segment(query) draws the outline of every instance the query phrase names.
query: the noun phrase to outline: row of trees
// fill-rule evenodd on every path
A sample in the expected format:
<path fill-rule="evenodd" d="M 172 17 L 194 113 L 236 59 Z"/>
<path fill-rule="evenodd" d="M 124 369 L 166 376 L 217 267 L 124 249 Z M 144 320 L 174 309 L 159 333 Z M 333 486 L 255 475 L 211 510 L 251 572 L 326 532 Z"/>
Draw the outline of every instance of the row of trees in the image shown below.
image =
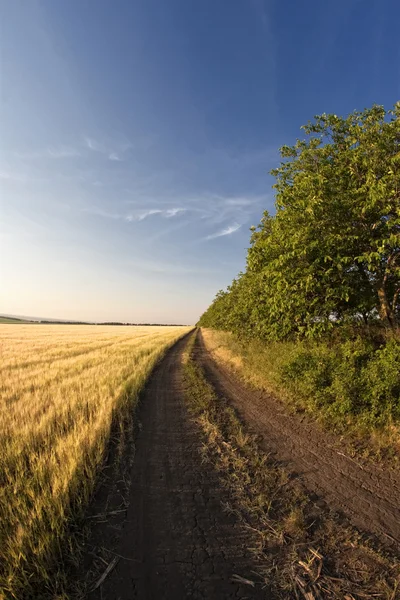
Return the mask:
<path fill-rule="evenodd" d="M 353 113 L 346 118 L 323 114 L 302 128 L 307 136 L 292 146 L 281 147 L 282 163 L 272 173 L 276 179 L 276 212 L 273 217 L 266 211 L 258 228 L 253 228 L 247 258 L 247 267 L 225 291 L 221 291 L 201 318 L 199 324 L 233 331 L 239 334 L 267 339 L 284 339 L 300 335 L 317 335 L 344 322 L 359 320 L 366 324 L 374 320 L 389 328 L 398 327 L 400 317 L 400 103 L 387 113 L 381 105 Z"/>

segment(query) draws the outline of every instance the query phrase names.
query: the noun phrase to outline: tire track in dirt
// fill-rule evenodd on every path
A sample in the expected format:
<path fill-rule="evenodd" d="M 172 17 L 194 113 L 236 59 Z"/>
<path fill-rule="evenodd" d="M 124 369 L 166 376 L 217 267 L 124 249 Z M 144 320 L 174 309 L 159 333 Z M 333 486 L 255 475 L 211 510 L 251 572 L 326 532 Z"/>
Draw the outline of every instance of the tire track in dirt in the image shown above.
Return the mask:
<path fill-rule="evenodd" d="M 208 351 L 200 332 L 196 342 L 195 357 L 204 370 L 206 376 L 217 392 L 232 404 L 250 431 L 260 436 L 260 445 L 300 481 L 317 504 L 322 506 L 326 502 L 330 508 L 345 515 L 358 529 L 378 537 L 384 543 L 400 550 L 400 472 L 388 471 L 373 465 L 362 465 L 338 451 L 335 447 L 334 435 L 319 430 L 311 420 L 303 415 L 289 414 L 284 405 L 265 392 L 258 391 L 250 388 L 227 368 L 214 360 Z"/>
<path fill-rule="evenodd" d="M 230 499 L 227 490 L 222 488 L 218 474 L 211 465 L 202 462 L 200 452 L 203 439 L 200 431 L 189 415 L 185 402 L 182 376 L 182 355 L 187 341 L 185 337 L 174 346 L 156 368 L 147 384 L 138 414 L 140 429 L 136 442 L 136 452 L 131 471 L 131 485 L 126 519 L 117 535 L 111 521 L 101 526 L 110 528 L 109 537 L 113 555 L 120 557 L 117 565 L 91 597 L 103 600 L 161 599 L 178 600 L 186 598 L 201 599 L 222 599 L 269 598 L 267 591 L 258 582 L 255 588 L 234 580 L 237 575 L 255 581 L 258 565 L 249 548 L 256 544 L 252 536 L 232 515 L 223 510 L 223 505 Z M 107 532 L 103 537 L 103 542 L 107 543 Z"/>

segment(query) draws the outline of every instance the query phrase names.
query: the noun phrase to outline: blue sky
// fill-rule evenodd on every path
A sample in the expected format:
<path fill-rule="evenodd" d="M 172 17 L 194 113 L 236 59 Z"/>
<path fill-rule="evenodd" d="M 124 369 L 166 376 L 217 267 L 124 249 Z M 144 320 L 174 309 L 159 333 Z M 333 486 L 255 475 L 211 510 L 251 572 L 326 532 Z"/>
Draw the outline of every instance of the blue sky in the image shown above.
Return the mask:
<path fill-rule="evenodd" d="M 295 141 L 301 125 L 320 112 L 343 114 L 377 103 L 390 107 L 400 98 L 400 47 L 398 43 L 399 4 L 394 0 L 281 1 L 259 0 L 29 0 L 2 0 L 1 7 L 0 257 L 1 275 L 0 312 L 72 319 L 174 322 L 194 323 L 218 290 L 226 286 L 244 266 L 250 226 L 259 222 L 263 209 L 273 210 L 272 180 L 267 172 L 279 163 L 278 147 Z"/>

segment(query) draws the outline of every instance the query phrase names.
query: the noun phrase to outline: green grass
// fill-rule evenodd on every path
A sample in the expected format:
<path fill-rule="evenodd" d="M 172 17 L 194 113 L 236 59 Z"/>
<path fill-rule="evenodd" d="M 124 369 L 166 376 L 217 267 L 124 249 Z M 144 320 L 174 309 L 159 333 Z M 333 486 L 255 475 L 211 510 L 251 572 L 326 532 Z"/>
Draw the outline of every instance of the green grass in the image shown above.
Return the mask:
<path fill-rule="evenodd" d="M 232 500 L 230 508 L 248 530 L 253 531 L 258 541 L 253 550 L 260 565 L 259 575 L 264 579 L 265 586 L 278 598 L 305 598 L 310 599 L 377 598 L 395 600 L 400 592 L 400 566 L 396 560 L 388 556 L 365 540 L 354 530 L 338 522 L 334 515 L 320 508 L 317 514 L 315 506 L 288 476 L 286 472 L 261 450 L 255 438 L 248 433 L 231 406 L 216 394 L 196 360 L 195 337 L 188 346 L 184 362 L 184 372 L 187 402 L 194 418 L 204 434 L 203 459 L 210 462 L 219 471 L 222 481 L 230 492 Z M 248 574 L 248 578 L 252 580 L 253 574 Z"/>

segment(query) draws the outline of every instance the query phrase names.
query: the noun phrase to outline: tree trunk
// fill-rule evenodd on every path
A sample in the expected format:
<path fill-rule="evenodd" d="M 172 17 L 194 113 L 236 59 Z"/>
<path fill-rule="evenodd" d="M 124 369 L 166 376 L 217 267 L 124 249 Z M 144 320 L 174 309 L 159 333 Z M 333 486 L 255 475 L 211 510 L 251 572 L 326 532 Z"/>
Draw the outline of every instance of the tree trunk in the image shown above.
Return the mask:
<path fill-rule="evenodd" d="M 399 297 L 400 291 L 400 287 L 398 287 L 395 291 L 392 302 L 392 309 L 394 325 L 396 326 L 400 323 L 399 322 L 397 314 L 397 302 Z"/>
<path fill-rule="evenodd" d="M 387 298 L 386 291 L 384 285 L 379 286 L 377 289 L 379 304 L 379 313 L 382 320 L 386 326 L 393 328 L 394 326 L 394 317 L 389 302 Z"/>

